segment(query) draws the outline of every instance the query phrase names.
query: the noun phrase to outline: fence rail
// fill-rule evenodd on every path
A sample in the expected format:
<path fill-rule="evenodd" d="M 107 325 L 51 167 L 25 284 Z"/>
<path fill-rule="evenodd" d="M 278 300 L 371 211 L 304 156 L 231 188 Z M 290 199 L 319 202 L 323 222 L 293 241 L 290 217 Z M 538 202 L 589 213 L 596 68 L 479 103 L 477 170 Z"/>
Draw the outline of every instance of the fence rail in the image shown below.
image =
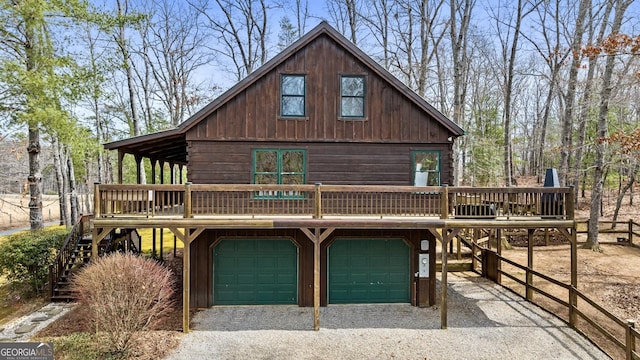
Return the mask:
<path fill-rule="evenodd" d="M 630 219 L 627 221 L 618 221 L 614 222 L 610 220 L 602 220 L 598 222 L 598 233 L 623 234 L 627 236 L 626 238 L 619 238 L 618 241 L 623 242 L 627 242 L 631 245 L 634 245 L 634 237 L 640 237 L 640 224 Z M 587 233 L 590 220 L 588 219 L 580 219 L 576 221 L 576 233 Z M 625 228 L 617 228 L 617 225 L 623 225 Z"/>
<path fill-rule="evenodd" d="M 177 216 L 188 217 L 201 216 L 307 216 L 317 218 L 329 216 L 409 216 L 472 219 L 483 219 L 500 217 L 574 219 L 573 194 L 570 188 L 527 188 L 521 187 L 487 188 L 439 186 L 435 187 L 389 186 L 322 185 L 267 185 L 245 184 L 226 185 L 194 184 L 180 185 L 95 185 L 95 217 L 140 216 L 144 217 Z"/>
<path fill-rule="evenodd" d="M 493 254 L 497 259 L 496 272 L 525 287 L 525 296 L 527 300 L 533 301 L 533 291 L 568 309 L 569 313 L 569 325 L 579 330 L 576 318 L 578 316 L 585 321 L 624 352 L 626 360 L 640 360 L 640 353 L 636 345 L 640 335 L 635 322 L 631 320 L 623 321 L 601 306 L 575 287 L 534 270 L 504 257 L 499 254 Z M 612 331 L 582 310 L 586 305 L 579 307 L 579 299 L 610 321 L 612 325 L 617 326 L 620 333 L 624 332 L 625 336 L 623 339 L 615 335 Z M 566 301 L 534 285 L 534 277 L 542 279 L 554 285 L 566 290 Z M 473 249 L 473 270 L 477 272 L 476 262 L 485 265 L 481 259 L 490 250 L 474 244 Z M 502 268 L 501 261 L 524 272 L 524 280 Z M 486 274 L 488 270 L 483 268 L 481 274 Z M 537 304 L 544 308 L 544 304 Z M 501 283 L 498 277 L 497 282 Z M 477 252 L 481 256 L 476 256 Z"/>

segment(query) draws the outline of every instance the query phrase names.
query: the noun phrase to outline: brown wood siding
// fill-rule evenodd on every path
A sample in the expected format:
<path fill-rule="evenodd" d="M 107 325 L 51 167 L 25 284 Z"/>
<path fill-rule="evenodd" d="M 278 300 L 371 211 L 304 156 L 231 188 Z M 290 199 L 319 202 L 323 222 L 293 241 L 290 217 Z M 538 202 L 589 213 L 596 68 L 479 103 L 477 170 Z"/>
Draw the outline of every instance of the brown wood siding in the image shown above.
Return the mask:
<path fill-rule="evenodd" d="M 392 85 L 376 74 L 327 36 L 323 35 L 294 54 L 243 91 L 220 107 L 186 134 L 186 140 L 256 140 L 301 141 L 406 142 L 408 143 L 425 142 L 444 143 L 451 134 L 447 129 L 414 104 Z M 280 118 L 280 75 L 285 74 L 306 74 L 306 118 Z M 365 119 L 340 119 L 340 75 L 366 75 Z"/>
<path fill-rule="evenodd" d="M 194 183 L 211 184 L 243 184 L 252 183 L 252 150 L 258 148 L 305 149 L 307 158 L 307 183 L 381 185 L 413 185 L 411 152 L 415 150 L 439 150 L 441 154 L 441 184 L 451 184 L 452 169 L 451 144 L 406 144 L 366 143 L 295 143 L 204 141 L 191 141 L 189 145 L 188 179 Z"/>
<path fill-rule="evenodd" d="M 254 230 L 229 229 L 225 230 L 207 230 L 191 243 L 190 305 L 195 308 L 201 308 L 213 305 L 213 285 L 212 281 L 213 261 L 212 251 L 215 244 L 222 239 L 227 238 L 259 239 L 288 238 L 292 239 L 298 247 L 298 302 L 300 306 L 313 306 L 313 244 L 302 231 L 296 229 L 280 230 Z M 425 230 L 364 230 L 360 229 L 354 230 L 343 229 L 334 231 L 322 244 L 321 251 L 321 303 L 324 307 L 327 303 L 326 285 L 327 267 L 327 248 L 337 238 L 402 238 L 410 245 L 410 273 L 414 274 L 417 270 L 417 260 L 421 239 L 430 239 L 430 247 L 434 252 L 431 258 L 434 266 L 430 267 L 431 276 L 429 280 L 429 289 L 421 290 L 435 295 L 435 241 L 432 234 Z M 418 280 L 412 277 L 411 298 L 413 305 L 420 289 L 413 283 Z"/>

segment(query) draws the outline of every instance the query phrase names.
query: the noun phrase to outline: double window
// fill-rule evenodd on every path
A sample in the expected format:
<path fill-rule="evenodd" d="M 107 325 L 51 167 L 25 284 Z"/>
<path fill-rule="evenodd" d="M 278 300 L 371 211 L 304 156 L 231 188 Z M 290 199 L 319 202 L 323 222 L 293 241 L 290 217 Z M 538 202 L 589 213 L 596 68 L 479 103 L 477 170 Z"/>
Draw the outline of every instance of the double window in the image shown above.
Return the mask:
<path fill-rule="evenodd" d="M 281 77 L 281 116 L 286 117 L 305 117 L 305 87 L 306 79 L 305 75 L 297 75 L 283 74 Z"/>
<path fill-rule="evenodd" d="M 365 76 L 341 76 L 340 83 L 341 105 L 340 116 L 347 118 L 365 118 Z"/>
<path fill-rule="evenodd" d="M 413 165 L 413 176 L 414 186 L 440 186 L 440 151 L 412 151 Z"/>
<path fill-rule="evenodd" d="M 305 150 L 293 149 L 256 149 L 253 153 L 253 160 L 254 164 L 253 179 L 253 184 L 279 184 L 290 185 L 305 184 L 306 180 L 306 154 Z M 294 192 L 288 192 L 284 193 L 273 191 L 261 191 L 255 195 L 259 197 L 282 198 L 292 198 L 297 197 L 301 194 Z"/>
<path fill-rule="evenodd" d="M 282 74 L 280 86 L 280 116 L 285 117 L 306 117 L 306 76 L 298 74 Z M 347 75 L 340 76 L 340 118 L 365 118 L 366 85 L 365 76 Z"/>

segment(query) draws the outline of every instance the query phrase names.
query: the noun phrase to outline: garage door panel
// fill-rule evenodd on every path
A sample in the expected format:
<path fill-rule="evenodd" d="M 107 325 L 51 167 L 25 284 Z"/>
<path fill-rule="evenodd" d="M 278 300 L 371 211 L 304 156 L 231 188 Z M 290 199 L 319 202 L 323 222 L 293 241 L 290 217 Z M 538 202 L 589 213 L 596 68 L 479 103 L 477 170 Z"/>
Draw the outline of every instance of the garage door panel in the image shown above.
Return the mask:
<path fill-rule="evenodd" d="M 329 303 L 372 303 L 395 302 L 410 302 L 410 251 L 408 245 L 400 239 L 336 239 L 329 249 L 328 260 L 329 273 L 328 280 Z"/>
<path fill-rule="evenodd" d="M 213 304 L 297 304 L 297 248 L 290 240 L 280 239 L 228 239 L 220 242 L 214 249 Z"/>

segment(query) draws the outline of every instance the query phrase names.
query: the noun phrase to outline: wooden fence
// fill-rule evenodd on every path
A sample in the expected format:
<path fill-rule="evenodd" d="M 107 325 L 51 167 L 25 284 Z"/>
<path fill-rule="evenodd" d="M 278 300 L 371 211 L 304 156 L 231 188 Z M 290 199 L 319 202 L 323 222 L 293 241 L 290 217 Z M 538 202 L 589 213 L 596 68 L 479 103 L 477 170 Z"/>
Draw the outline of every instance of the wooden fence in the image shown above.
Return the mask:
<path fill-rule="evenodd" d="M 568 319 L 561 318 L 573 328 L 583 333 L 586 331 L 576 319 L 580 318 L 590 325 L 604 337 L 624 352 L 626 360 L 640 360 L 640 350 L 636 345 L 640 337 L 640 333 L 636 327 L 636 322 L 632 320 L 621 320 L 598 304 L 574 286 L 550 277 L 531 268 L 517 263 L 504 257 L 492 250 L 473 244 L 472 249 L 472 262 L 474 271 L 502 285 L 501 275 L 524 287 L 525 291 L 524 297 L 529 301 L 533 302 L 533 294 L 537 293 L 568 310 Z M 534 280 L 541 280 L 563 289 L 565 295 L 561 297 L 556 296 L 544 290 L 539 286 L 534 285 Z M 520 277 L 503 269 L 503 262 L 519 270 Z M 588 306 L 596 311 L 597 316 L 589 316 L 584 310 Z M 557 316 L 558 312 L 539 302 L 536 303 Z"/>
<path fill-rule="evenodd" d="M 618 238 L 618 242 L 627 242 L 631 245 L 634 245 L 634 237 L 640 237 L 640 224 L 630 219 L 627 221 L 617 221 L 615 225 L 621 225 L 621 227 L 613 227 L 614 222 L 609 220 L 602 220 L 598 222 L 598 232 L 605 234 L 622 234 L 627 236 Z M 576 232 L 586 234 L 588 231 L 589 219 L 576 220 Z"/>

